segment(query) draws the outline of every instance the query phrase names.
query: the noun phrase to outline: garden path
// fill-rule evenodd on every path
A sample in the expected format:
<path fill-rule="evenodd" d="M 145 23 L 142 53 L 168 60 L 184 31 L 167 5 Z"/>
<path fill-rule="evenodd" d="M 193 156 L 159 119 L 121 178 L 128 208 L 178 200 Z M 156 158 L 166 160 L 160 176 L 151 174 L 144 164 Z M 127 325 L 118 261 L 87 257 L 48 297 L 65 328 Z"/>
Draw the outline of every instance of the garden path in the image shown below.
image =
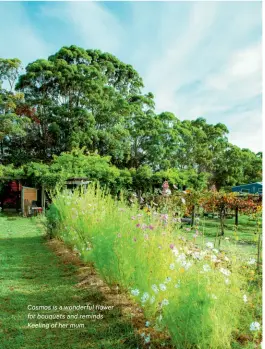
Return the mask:
<path fill-rule="evenodd" d="M 68 314 L 74 314 L 78 312 L 60 311 L 36 311 L 28 310 L 28 305 L 41 306 L 54 306 L 98 304 L 105 305 L 110 303 L 110 296 L 106 298 L 104 285 L 99 283 L 96 275 L 91 272 L 89 282 L 86 278 L 89 266 L 83 264 L 61 244 L 55 241 L 46 242 L 43 232 L 37 220 L 18 217 L 6 217 L 2 215 L 0 220 L 0 344 L 1 349 L 82 349 L 95 348 L 114 349 L 135 348 L 140 347 L 131 323 L 121 312 L 120 307 L 116 304 L 112 311 L 104 311 L 104 318 L 100 320 L 60 320 L 59 323 L 84 323 L 84 328 L 73 329 L 65 328 L 30 328 L 27 323 L 55 323 L 57 320 L 28 320 L 28 314 Z M 93 312 L 86 311 L 79 314 L 92 314 Z M 95 281 L 93 287 L 91 279 Z M 94 313 L 99 313 L 96 309 Z"/>

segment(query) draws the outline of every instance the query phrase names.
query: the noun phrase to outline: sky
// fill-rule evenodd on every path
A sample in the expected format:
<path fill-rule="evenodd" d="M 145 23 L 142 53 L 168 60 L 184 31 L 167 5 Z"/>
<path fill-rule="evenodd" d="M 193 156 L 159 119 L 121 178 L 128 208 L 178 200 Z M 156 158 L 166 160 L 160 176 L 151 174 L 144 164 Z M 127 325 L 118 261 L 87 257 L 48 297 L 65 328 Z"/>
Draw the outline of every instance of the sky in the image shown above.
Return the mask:
<path fill-rule="evenodd" d="M 168 111 L 173 112 L 180 120 L 204 117 L 208 123 L 214 124 L 220 122 L 226 124 L 230 132 L 228 138 L 230 142 L 242 148 L 249 148 L 255 152 L 262 151 L 262 67 L 261 58 L 262 17 L 261 2 L 97 2 L 0 2 L 0 58 L 18 58 L 22 60 L 24 67 L 29 63 L 40 58 L 46 58 L 57 51 L 63 46 L 75 45 L 88 49 L 98 49 L 112 53 L 124 62 L 133 65 L 143 79 L 146 91 L 155 94 L 156 112 Z"/>

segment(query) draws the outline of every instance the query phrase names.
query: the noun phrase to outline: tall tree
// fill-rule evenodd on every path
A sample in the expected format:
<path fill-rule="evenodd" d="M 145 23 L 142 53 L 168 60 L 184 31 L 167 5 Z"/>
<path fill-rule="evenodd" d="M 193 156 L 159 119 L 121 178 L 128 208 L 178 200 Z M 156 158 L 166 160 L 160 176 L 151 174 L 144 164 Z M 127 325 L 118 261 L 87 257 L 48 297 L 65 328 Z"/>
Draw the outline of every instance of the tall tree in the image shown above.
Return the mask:
<path fill-rule="evenodd" d="M 0 160 L 4 163 L 6 154 L 7 148 L 5 143 L 8 143 L 12 137 L 17 136 L 23 136 L 26 134 L 25 129 L 26 125 L 29 120 L 25 117 L 17 115 L 16 110 L 18 106 L 22 103 L 24 97 L 22 93 L 18 93 L 14 92 L 14 85 L 19 75 L 21 68 L 21 62 L 17 58 L 13 59 L 0 59 L 0 147 L 1 151 Z"/>

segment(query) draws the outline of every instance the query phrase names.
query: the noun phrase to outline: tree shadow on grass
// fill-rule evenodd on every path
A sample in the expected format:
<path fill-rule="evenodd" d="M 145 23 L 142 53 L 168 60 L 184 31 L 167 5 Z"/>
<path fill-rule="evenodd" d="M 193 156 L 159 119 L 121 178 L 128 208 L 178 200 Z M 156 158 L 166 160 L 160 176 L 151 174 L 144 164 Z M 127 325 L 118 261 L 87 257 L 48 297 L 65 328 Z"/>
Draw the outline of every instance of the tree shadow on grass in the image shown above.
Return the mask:
<path fill-rule="evenodd" d="M 105 318 L 94 320 L 89 319 L 83 320 L 66 319 L 60 320 L 28 319 L 28 314 L 36 315 L 61 314 L 66 315 L 85 314 L 93 314 L 93 311 L 36 311 L 28 310 L 28 305 L 39 306 L 43 305 L 50 306 L 80 305 L 91 304 L 104 304 L 105 300 L 104 296 L 97 288 L 76 288 L 78 282 L 76 273 L 78 266 L 66 262 L 61 258 L 55 255 L 43 242 L 43 236 L 21 238 L 11 237 L 0 240 L 1 267 L 0 272 L 0 306 L 1 320 L 0 337 L 1 349 L 59 349 L 104 348 L 109 349 L 140 348 L 139 340 L 136 336 L 131 323 L 121 315 L 121 309 L 116 305 L 112 311 L 102 313 Z M 76 323 L 84 323 L 84 328 L 73 329 L 65 328 L 28 328 L 28 322 L 35 323 L 54 323 L 59 322 L 63 324 Z M 100 312 L 95 310 L 95 314 Z"/>

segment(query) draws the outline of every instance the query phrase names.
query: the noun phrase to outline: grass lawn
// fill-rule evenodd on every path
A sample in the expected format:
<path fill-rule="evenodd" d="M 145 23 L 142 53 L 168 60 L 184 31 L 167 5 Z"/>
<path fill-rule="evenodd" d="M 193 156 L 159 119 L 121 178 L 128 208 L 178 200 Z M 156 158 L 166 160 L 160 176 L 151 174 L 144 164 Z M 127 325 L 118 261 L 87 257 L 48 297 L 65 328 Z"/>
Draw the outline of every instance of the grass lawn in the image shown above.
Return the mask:
<path fill-rule="evenodd" d="M 104 304 L 104 296 L 100 291 L 76 287 L 78 282 L 76 273 L 77 265 L 66 263 L 48 247 L 40 226 L 37 220 L 18 217 L 10 218 L 0 215 L 0 345 L 0 349 L 56 349 L 107 348 L 111 349 L 134 348 L 141 347 L 138 343 L 131 324 L 121 316 L 120 309 L 115 307 L 112 311 L 104 312 L 104 320 L 77 320 L 85 324 L 85 328 L 75 329 L 51 329 L 37 328 L 33 329 L 28 327 L 28 322 L 37 323 L 57 322 L 55 320 L 28 320 L 28 313 L 52 314 L 57 312 L 42 311 L 36 312 L 27 310 L 28 305 L 38 306 L 43 305 L 67 305 Z M 60 320 L 61 323 L 74 323 L 74 320 Z M 76 314 L 76 312 L 62 312 L 58 313 Z"/>
<path fill-rule="evenodd" d="M 257 248 L 258 234 L 256 234 L 257 230 L 257 223 L 248 216 L 240 215 L 239 218 L 239 224 L 236 230 L 235 225 L 234 218 L 228 219 L 225 220 L 225 233 L 224 237 L 230 238 L 227 240 L 222 240 L 221 244 L 221 248 L 232 253 L 236 253 L 243 256 L 247 254 L 253 257 L 257 254 Z M 205 218 L 200 218 L 199 228 L 198 228 L 200 232 L 203 232 L 204 237 L 197 237 L 196 242 L 200 245 L 207 241 L 215 242 L 216 236 L 220 230 L 220 222 L 218 218 Z M 186 231 L 191 226 L 185 225 L 182 230 L 189 239 L 193 239 L 194 231 Z"/>

